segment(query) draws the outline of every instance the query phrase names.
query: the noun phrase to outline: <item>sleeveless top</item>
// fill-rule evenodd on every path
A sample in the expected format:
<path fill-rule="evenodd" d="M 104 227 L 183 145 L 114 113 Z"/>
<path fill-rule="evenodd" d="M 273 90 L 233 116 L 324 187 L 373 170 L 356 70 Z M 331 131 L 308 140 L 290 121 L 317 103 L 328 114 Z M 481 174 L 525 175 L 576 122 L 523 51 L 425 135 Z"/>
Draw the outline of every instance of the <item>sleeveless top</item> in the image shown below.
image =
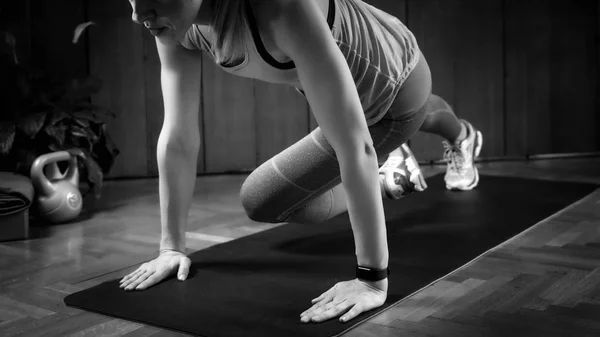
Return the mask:
<path fill-rule="evenodd" d="M 368 125 L 372 125 L 382 118 L 391 105 L 398 91 L 419 60 L 420 52 L 415 37 L 399 19 L 360 0 L 330 0 L 327 20 L 334 39 L 345 57 L 354 80 Z M 303 93 L 294 62 L 280 63 L 269 54 L 263 45 L 253 13 L 248 4 L 247 17 L 248 27 L 246 37 L 246 51 L 244 60 L 233 66 L 218 65 L 222 70 L 234 75 L 257 79 L 269 82 L 290 84 Z M 199 26 L 192 25 L 180 42 L 182 46 L 188 49 L 203 50 L 214 62 L 215 56 L 208 39 L 201 33 Z"/>

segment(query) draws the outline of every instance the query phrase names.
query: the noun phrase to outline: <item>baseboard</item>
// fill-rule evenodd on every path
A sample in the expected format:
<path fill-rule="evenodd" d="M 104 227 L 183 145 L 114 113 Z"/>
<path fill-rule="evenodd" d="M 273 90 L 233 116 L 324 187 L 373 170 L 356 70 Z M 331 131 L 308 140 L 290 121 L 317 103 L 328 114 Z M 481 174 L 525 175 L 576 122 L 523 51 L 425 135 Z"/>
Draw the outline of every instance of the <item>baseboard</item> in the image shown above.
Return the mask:
<path fill-rule="evenodd" d="M 577 153 L 562 153 L 540 154 L 531 155 L 509 156 L 485 157 L 479 157 L 474 161 L 478 163 L 483 162 L 495 162 L 518 161 L 527 161 L 546 160 L 565 159 L 588 158 L 593 158 L 597 157 L 600 158 L 600 152 L 581 152 Z M 420 165 L 445 165 L 446 161 L 443 159 L 436 160 L 420 161 L 419 162 Z"/>
<path fill-rule="evenodd" d="M 600 152 L 583 152 L 579 153 L 567 153 L 545 154 L 526 155 L 514 156 L 478 157 L 475 162 L 491 162 L 522 161 L 547 160 L 560 159 L 588 158 L 593 157 L 600 157 Z M 225 175 L 246 175 L 252 172 L 254 169 L 249 168 L 247 169 L 234 170 L 219 172 L 207 172 L 199 173 L 195 176 L 199 177 Z M 156 174 L 151 176 L 136 176 L 108 177 L 104 181 L 136 180 L 143 179 L 154 179 L 159 177 Z M 447 163 L 442 159 L 437 160 L 432 160 L 418 161 L 419 165 L 444 165 Z"/>

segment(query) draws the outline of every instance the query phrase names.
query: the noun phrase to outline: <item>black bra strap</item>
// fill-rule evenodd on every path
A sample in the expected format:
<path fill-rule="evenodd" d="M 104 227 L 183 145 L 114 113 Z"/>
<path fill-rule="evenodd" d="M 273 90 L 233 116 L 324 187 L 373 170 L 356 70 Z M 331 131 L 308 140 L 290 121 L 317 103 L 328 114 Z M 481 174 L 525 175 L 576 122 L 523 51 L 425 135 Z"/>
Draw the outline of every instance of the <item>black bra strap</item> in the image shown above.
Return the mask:
<path fill-rule="evenodd" d="M 293 61 L 282 63 L 276 60 L 269 54 L 264 45 L 260 35 L 256 21 L 249 3 L 247 0 L 247 13 L 248 23 L 251 30 L 252 36 L 258 52 L 265 61 L 270 65 L 278 69 L 286 70 L 295 68 L 295 65 Z M 327 21 L 331 31 L 333 27 L 335 16 L 335 0 L 329 0 L 329 8 L 327 17 Z"/>

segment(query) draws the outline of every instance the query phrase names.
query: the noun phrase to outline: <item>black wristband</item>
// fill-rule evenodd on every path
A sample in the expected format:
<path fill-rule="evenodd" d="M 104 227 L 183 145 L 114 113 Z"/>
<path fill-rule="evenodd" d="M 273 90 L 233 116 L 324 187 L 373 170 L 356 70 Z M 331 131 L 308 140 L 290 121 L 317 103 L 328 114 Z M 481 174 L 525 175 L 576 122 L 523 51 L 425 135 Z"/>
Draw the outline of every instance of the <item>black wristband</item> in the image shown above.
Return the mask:
<path fill-rule="evenodd" d="M 356 270 L 356 277 L 363 280 L 370 281 L 379 281 L 385 279 L 389 276 L 390 272 L 390 268 L 382 269 L 376 269 L 372 268 L 364 267 L 357 265 Z"/>

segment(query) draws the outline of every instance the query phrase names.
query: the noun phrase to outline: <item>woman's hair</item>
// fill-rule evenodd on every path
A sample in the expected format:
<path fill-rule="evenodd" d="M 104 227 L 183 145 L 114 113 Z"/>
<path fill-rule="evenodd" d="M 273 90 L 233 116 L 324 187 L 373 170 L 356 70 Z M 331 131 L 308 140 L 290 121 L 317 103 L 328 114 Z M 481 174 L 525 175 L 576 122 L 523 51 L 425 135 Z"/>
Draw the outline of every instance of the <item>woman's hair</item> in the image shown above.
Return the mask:
<path fill-rule="evenodd" d="M 210 26 L 214 33 L 214 37 L 212 43 L 213 52 L 216 58 L 216 62 L 220 64 L 234 64 L 244 58 L 245 54 L 245 46 L 244 41 L 247 24 L 246 12 L 247 4 L 247 0 L 214 0 L 214 15 Z"/>

